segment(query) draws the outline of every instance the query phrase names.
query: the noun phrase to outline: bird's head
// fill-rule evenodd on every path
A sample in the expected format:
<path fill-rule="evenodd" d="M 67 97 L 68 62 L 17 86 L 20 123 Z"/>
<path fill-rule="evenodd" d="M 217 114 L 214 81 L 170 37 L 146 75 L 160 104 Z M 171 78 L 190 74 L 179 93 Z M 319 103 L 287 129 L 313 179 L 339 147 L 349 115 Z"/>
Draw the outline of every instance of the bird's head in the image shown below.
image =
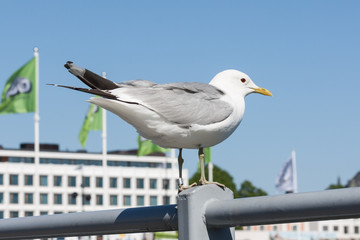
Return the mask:
<path fill-rule="evenodd" d="M 272 96 L 272 93 L 268 90 L 264 88 L 259 87 L 253 82 L 249 76 L 242 72 L 235 70 L 229 69 L 231 70 L 226 70 L 219 73 L 211 80 L 210 84 L 229 94 L 236 94 L 236 95 L 240 94 L 244 97 L 251 93 L 259 93 L 268 96 Z"/>

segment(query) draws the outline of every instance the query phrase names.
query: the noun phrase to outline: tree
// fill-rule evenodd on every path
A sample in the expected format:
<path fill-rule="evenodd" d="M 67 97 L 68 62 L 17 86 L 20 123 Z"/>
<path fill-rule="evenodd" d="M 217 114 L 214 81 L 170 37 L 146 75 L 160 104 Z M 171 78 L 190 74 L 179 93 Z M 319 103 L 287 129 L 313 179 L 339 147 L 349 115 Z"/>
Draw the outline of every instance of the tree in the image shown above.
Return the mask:
<path fill-rule="evenodd" d="M 334 189 L 345 188 L 347 187 L 341 184 L 341 182 L 340 177 L 338 177 L 337 182 L 336 184 L 330 184 L 327 188 L 326 190 Z"/>
<path fill-rule="evenodd" d="M 267 193 L 263 190 L 254 186 L 250 181 L 246 180 L 241 183 L 240 188 L 237 192 L 236 197 L 240 198 L 245 197 L 263 196 L 267 195 Z"/>
<path fill-rule="evenodd" d="M 236 192 L 236 186 L 234 182 L 233 181 L 233 177 L 226 171 L 215 165 L 214 164 L 213 173 L 213 180 L 216 182 L 218 182 L 225 185 L 228 188 L 234 192 L 234 195 Z M 200 171 L 198 171 L 189 179 L 189 183 L 197 182 L 199 184 L 200 175 Z M 208 169 L 206 166 L 205 171 L 205 175 L 208 180 Z"/>

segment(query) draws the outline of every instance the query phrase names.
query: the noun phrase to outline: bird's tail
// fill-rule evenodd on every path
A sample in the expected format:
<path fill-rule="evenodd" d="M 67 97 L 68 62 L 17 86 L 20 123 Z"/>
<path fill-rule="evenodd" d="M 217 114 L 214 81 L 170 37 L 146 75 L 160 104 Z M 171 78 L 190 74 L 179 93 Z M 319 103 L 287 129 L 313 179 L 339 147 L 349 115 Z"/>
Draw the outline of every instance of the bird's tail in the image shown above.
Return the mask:
<path fill-rule="evenodd" d="M 109 80 L 98 75 L 87 69 L 79 67 L 69 60 L 64 66 L 64 67 L 68 69 L 68 71 L 78 78 L 84 83 L 88 86 L 93 89 L 104 90 L 111 90 L 119 87 L 117 84 Z"/>

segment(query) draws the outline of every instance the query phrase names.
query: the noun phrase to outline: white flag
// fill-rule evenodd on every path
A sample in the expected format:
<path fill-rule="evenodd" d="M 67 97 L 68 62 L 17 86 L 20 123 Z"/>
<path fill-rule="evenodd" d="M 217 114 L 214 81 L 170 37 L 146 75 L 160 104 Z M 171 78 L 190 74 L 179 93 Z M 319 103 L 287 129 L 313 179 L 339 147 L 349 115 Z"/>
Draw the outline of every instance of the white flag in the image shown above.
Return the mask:
<path fill-rule="evenodd" d="M 284 165 L 276 181 L 276 187 L 278 191 L 293 192 L 295 191 L 294 186 L 294 181 L 296 181 L 294 178 L 294 169 L 292 156 Z"/>

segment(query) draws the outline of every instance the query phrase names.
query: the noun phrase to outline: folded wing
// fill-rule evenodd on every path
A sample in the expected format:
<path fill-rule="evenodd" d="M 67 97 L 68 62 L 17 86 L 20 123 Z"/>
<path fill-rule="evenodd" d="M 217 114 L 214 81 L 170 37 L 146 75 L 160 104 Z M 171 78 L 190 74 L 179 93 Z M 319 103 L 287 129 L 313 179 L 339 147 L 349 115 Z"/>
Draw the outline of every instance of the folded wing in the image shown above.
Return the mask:
<path fill-rule="evenodd" d="M 161 116 L 165 120 L 177 124 L 182 127 L 189 128 L 192 124 L 207 125 L 223 121 L 232 113 L 233 107 L 223 99 L 224 95 L 222 91 L 211 85 L 203 83 L 193 82 L 186 82 L 166 84 L 159 84 L 146 80 L 134 80 L 121 83 L 116 83 L 102 77 L 84 68 L 79 67 L 71 62 L 67 62 L 65 66 L 70 72 L 92 89 L 81 88 L 59 85 L 55 86 L 63 87 L 92 94 L 98 95 L 107 99 L 116 100 L 126 104 L 137 104 L 147 108 Z"/>

